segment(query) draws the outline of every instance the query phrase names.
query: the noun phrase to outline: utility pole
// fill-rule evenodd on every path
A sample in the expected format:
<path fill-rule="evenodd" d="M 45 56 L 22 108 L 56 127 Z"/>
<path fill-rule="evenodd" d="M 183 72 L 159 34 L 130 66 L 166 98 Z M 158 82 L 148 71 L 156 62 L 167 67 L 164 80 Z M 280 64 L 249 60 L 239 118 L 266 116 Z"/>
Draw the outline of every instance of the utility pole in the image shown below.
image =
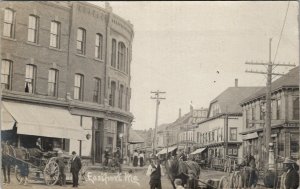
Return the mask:
<path fill-rule="evenodd" d="M 260 71 L 246 70 L 247 73 L 252 73 L 265 74 L 267 75 L 266 92 L 266 111 L 264 129 L 264 136 L 263 134 L 264 140 L 265 153 L 264 159 L 265 165 L 267 165 L 268 167 L 269 153 L 269 145 L 271 138 L 271 117 L 272 119 L 271 113 L 272 115 L 271 106 L 271 92 L 272 76 L 275 75 L 283 75 L 285 74 L 277 73 L 272 73 L 273 67 L 274 66 L 290 66 L 294 67 L 296 65 L 292 64 L 274 64 L 271 59 L 271 50 L 272 38 L 270 38 L 269 41 L 269 59 L 268 63 L 250 62 L 246 62 L 246 64 L 251 65 L 262 65 L 267 66 L 267 72 Z"/>
<path fill-rule="evenodd" d="M 156 91 L 151 91 L 152 94 L 155 94 L 155 97 L 151 97 L 151 99 L 155 99 L 156 101 L 156 111 L 155 126 L 154 132 L 153 143 L 153 155 L 155 155 L 156 147 L 156 141 L 157 143 L 156 138 L 157 132 L 158 118 L 158 114 L 160 102 L 160 100 L 163 100 L 167 98 L 160 97 L 160 94 L 164 94 L 167 92 L 162 92 L 158 90 Z"/>

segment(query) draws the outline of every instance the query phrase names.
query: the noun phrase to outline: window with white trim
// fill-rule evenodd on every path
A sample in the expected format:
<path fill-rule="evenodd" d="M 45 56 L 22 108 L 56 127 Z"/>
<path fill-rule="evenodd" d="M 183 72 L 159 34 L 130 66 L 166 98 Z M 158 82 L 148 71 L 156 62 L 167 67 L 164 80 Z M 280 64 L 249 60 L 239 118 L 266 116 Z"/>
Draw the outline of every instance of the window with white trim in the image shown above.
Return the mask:
<path fill-rule="evenodd" d="M 4 11 L 4 19 L 3 32 L 3 36 L 11 38 L 15 37 L 14 36 L 13 33 L 14 35 L 14 11 L 12 9 L 6 8 Z"/>
<path fill-rule="evenodd" d="M 95 46 L 95 58 L 97 58 L 101 60 L 102 60 L 103 54 L 102 56 L 103 51 L 102 53 L 103 49 L 103 37 L 102 35 L 98 33 L 97 35 L 96 33 Z"/>
<path fill-rule="evenodd" d="M 11 73 L 12 61 L 8 60 L 2 60 L 1 75 L 1 83 L 2 89 L 9 89 L 7 90 L 11 89 Z"/>
<path fill-rule="evenodd" d="M 33 43 L 37 43 L 38 33 L 38 17 L 34 15 L 30 15 L 29 17 L 28 30 L 28 41 Z"/>
<path fill-rule="evenodd" d="M 57 96 L 57 85 L 58 87 L 57 83 L 58 75 L 58 70 L 53 69 L 49 69 L 48 76 L 48 95 L 51 96 Z"/>
<path fill-rule="evenodd" d="M 83 100 L 83 75 L 79 74 L 75 74 L 74 87 L 74 99 L 77 100 Z"/>
<path fill-rule="evenodd" d="M 80 54 L 85 54 L 85 46 L 86 40 L 85 42 L 86 38 L 86 33 L 85 29 L 81 28 L 78 28 L 77 31 L 77 42 L 76 40 L 77 44 L 76 42 L 77 53 Z"/>
<path fill-rule="evenodd" d="M 50 46 L 55 48 L 59 48 L 59 42 L 60 38 L 59 40 L 60 30 L 60 23 L 56 21 L 51 21 L 50 37 Z"/>
<path fill-rule="evenodd" d="M 25 92 L 30 93 L 34 93 L 35 91 L 35 85 L 36 71 L 36 67 L 33 65 L 27 64 L 29 65 L 26 65 L 25 82 Z"/>

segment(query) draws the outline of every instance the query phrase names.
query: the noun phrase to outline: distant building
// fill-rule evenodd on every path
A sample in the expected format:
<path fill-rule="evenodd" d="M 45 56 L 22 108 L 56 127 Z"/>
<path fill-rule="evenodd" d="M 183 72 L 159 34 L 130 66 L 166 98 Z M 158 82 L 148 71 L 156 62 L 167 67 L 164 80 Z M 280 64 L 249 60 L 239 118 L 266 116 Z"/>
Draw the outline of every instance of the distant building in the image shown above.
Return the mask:
<path fill-rule="evenodd" d="M 226 155 L 240 157 L 242 156 L 242 138 L 238 133 L 242 131 L 243 118 L 242 117 L 242 108 L 239 104 L 240 101 L 245 98 L 254 93 L 263 87 L 239 87 L 236 79 L 235 87 L 229 87 L 214 99 L 210 102 L 207 119 L 198 123 L 195 133 L 196 134 L 195 141 L 198 147 L 207 148 L 208 150 L 208 158 L 225 158 Z M 225 123 L 228 117 L 228 124 Z"/>
<path fill-rule="evenodd" d="M 0 14 L 1 26 L 1 58 L 2 63 L 1 72 L 2 76 L 1 83 L 3 91 L 3 105 L 6 115 L 2 123 L 12 123 L 6 129 L 6 138 L 12 140 L 19 146 L 33 147 L 37 138 L 42 138 L 42 146 L 48 149 L 60 148 L 69 153 L 74 151 L 83 156 L 93 157 L 96 162 L 101 162 L 105 148 L 114 151 L 118 146 L 127 149 L 128 139 L 128 133 L 133 117 L 130 108 L 131 89 L 130 84 L 131 77 L 130 73 L 131 67 L 132 44 L 134 33 L 132 23 L 114 14 L 108 4 L 103 8 L 84 2 L 71 2 L 45 1 L 19 2 L 7 1 L 0 4 L 1 10 Z M 123 150 L 123 156 L 127 156 L 127 150 Z"/>
<path fill-rule="evenodd" d="M 296 67 L 288 72 L 287 74 L 272 82 L 271 105 L 271 140 L 270 142 L 274 144 L 274 150 L 278 165 L 278 168 L 282 168 L 282 163 L 285 156 L 294 160 L 299 159 L 299 67 Z M 266 151 L 265 152 L 264 136 L 265 134 L 263 130 L 265 123 L 265 103 L 266 89 L 264 88 L 242 101 L 241 105 L 243 109 L 243 128 L 241 133 L 243 137 L 243 142 L 244 154 L 249 153 L 255 157 L 260 168 L 264 167 L 264 159 Z"/>

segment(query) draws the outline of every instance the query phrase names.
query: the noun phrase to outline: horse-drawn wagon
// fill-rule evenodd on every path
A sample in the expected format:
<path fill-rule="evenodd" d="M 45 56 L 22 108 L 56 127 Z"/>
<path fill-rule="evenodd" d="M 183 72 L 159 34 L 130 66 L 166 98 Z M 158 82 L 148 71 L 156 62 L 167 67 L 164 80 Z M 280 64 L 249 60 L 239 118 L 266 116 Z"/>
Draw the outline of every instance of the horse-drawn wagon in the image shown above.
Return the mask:
<path fill-rule="evenodd" d="M 2 143 L 2 162 L 4 177 L 4 181 L 6 181 L 8 175 L 8 182 L 10 182 L 10 171 L 11 166 L 15 167 L 15 175 L 17 180 L 20 181 L 21 177 L 20 172 L 20 167 L 25 164 L 29 167 L 29 178 L 36 181 L 40 180 L 44 180 L 46 185 L 55 185 L 58 181 L 61 173 L 59 171 L 58 158 L 63 158 L 65 165 L 66 181 L 72 181 L 72 175 L 69 170 L 71 165 L 71 155 L 65 155 L 65 153 L 62 157 L 58 157 L 57 151 L 43 152 L 36 148 L 28 148 L 30 149 L 22 148 L 18 148 Z M 88 161 L 82 160 L 82 167 L 79 174 L 80 181 L 84 181 L 86 177 L 86 173 L 87 169 Z"/>

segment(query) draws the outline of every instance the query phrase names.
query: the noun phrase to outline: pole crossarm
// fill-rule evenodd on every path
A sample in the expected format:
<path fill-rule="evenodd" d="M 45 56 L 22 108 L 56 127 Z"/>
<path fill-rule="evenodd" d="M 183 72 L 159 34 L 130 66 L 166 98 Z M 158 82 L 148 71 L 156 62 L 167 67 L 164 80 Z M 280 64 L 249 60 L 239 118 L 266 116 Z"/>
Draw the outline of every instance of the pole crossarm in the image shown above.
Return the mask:
<path fill-rule="evenodd" d="M 264 74 L 277 75 L 281 75 L 282 76 L 286 74 L 276 73 L 270 73 L 261 71 L 257 71 L 247 70 L 244 72 L 249 73 L 253 73 Z"/>
<path fill-rule="evenodd" d="M 267 63 L 253 62 L 247 62 L 249 61 L 245 62 L 245 64 L 252 65 L 262 65 L 269 66 L 267 65 L 278 66 L 287 66 L 294 67 L 297 65 L 293 64 L 289 64 L 291 63 L 287 64 L 282 63 L 284 64 L 277 63 L 279 64 L 271 63 Z"/>

